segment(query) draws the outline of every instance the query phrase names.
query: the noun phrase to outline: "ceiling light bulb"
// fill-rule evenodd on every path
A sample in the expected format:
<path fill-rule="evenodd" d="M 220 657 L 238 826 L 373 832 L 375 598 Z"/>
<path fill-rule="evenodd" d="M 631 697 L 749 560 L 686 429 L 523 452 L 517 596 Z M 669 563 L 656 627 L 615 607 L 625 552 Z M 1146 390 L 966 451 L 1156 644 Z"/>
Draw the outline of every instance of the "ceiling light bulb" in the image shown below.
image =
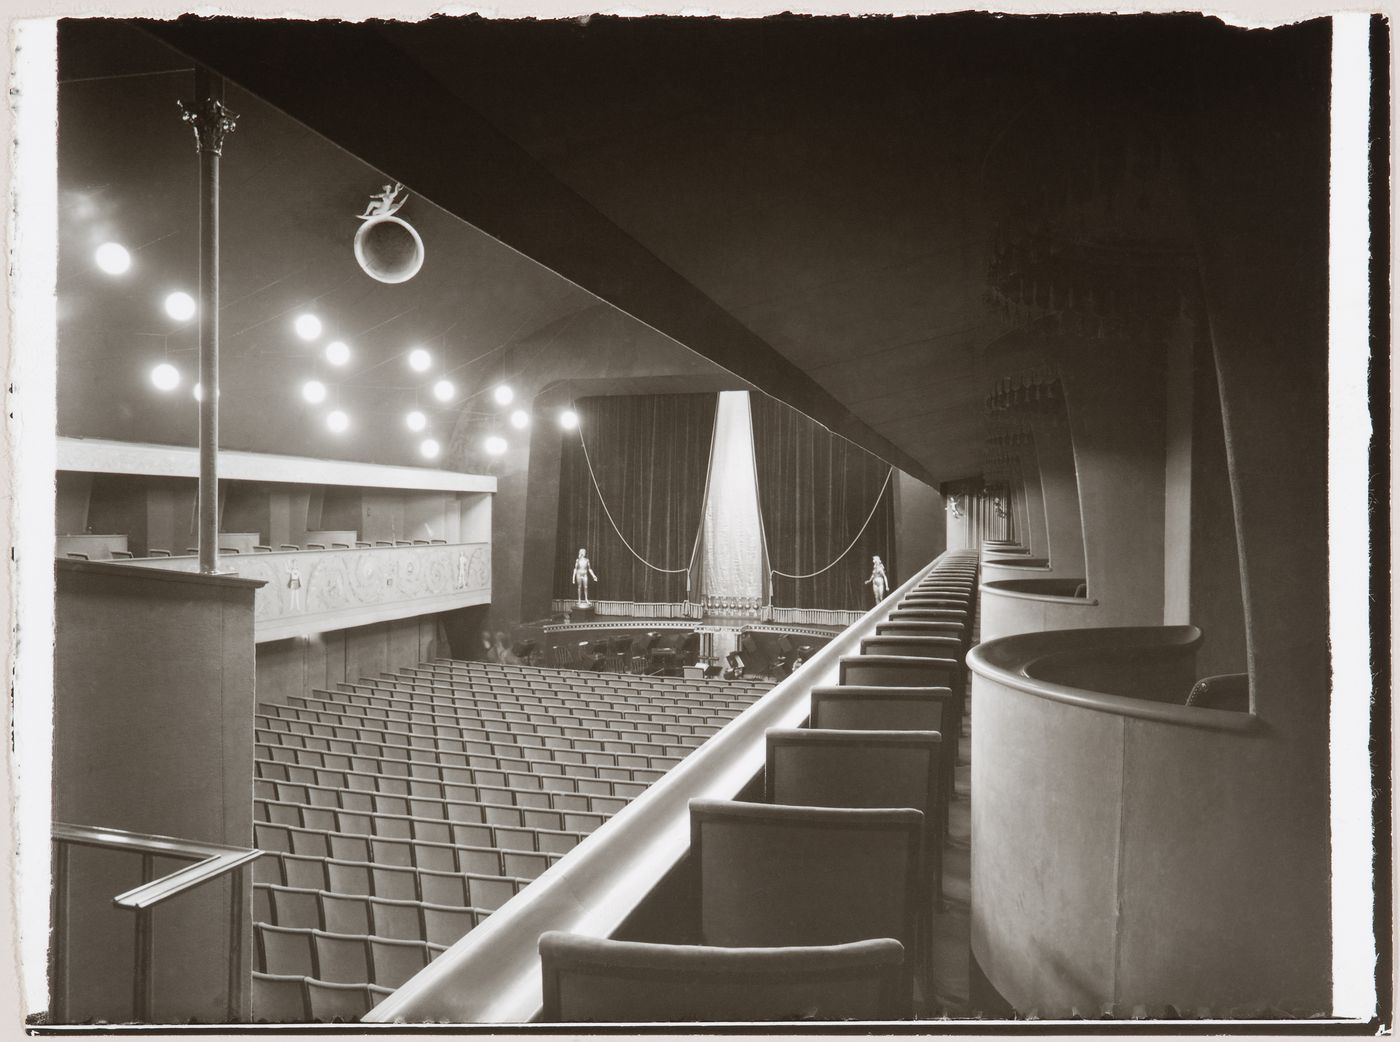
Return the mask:
<path fill-rule="evenodd" d="M 308 341 L 314 340 L 319 337 L 322 331 L 322 322 L 316 315 L 309 313 L 302 313 L 295 318 L 294 327 L 296 334 L 302 339 Z"/>
<path fill-rule="evenodd" d="M 344 342 L 336 340 L 329 343 L 325 350 L 325 359 L 331 364 L 337 366 L 344 366 L 350 360 L 350 350 Z"/>
<path fill-rule="evenodd" d="M 418 432 L 422 431 L 426 428 L 427 419 L 424 413 L 418 410 L 413 410 L 407 414 L 405 423 L 411 431 Z"/>
<path fill-rule="evenodd" d="M 414 371 L 421 372 L 427 370 L 431 364 L 431 356 L 425 349 L 417 348 L 408 353 L 408 364 Z"/>
<path fill-rule="evenodd" d="M 517 429 L 523 429 L 529 425 L 529 415 L 524 409 L 515 409 L 510 416 L 510 421 L 513 427 Z"/>
<path fill-rule="evenodd" d="M 151 383 L 160 391 L 170 391 L 178 386 L 181 378 L 179 370 L 174 366 L 168 363 L 159 363 L 150 372 Z"/>
<path fill-rule="evenodd" d="M 443 378 L 433 385 L 433 394 L 439 401 L 446 402 L 450 401 L 455 395 L 455 388 L 452 382 Z"/>
<path fill-rule="evenodd" d="M 302 397 L 310 404 L 319 404 L 325 400 L 327 392 L 325 385 L 317 380 L 308 380 L 302 386 Z"/>
<path fill-rule="evenodd" d="M 428 459 L 433 459 L 437 458 L 440 452 L 440 445 L 435 439 L 427 438 L 422 441 L 420 445 L 420 452 L 422 456 Z"/>
<path fill-rule="evenodd" d="M 131 257 L 126 248 L 116 242 L 107 242 L 100 245 L 94 253 L 94 259 L 99 269 L 110 275 L 120 275 L 125 273 L 129 270 L 131 263 Z"/>
<path fill-rule="evenodd" d="M 194 300 L 189 294 L 182 291 L 175 291 L 166 296 L 164 302 L 164 309 L 169 317 L 179 322 L 187 321 L 196 314 L 196 304 Z"/>
<path fill-rule="evenodd" d="M 564 429 L 569 430 L 576 429 L 579 424 L 579 418 L 576 412 L 572 408 L 562 412 L 559 417 L 560 424 Z"/>
<path fill-rule="evenodd" d="M 484 443 L 485 451 L 492 455 L 501 455 L 506 451 L 507 447 L 505 439 L 497 435 L 491 435 L 486 438 Z"/>
<path fill-rule="evenodd" d="M 502 406 L 510 404 L 513 401 L 514 395 L 513 389 L 508 385 L 503 384 L 496 387 L 494 391 L 494 397 L 496 402 Z"/>
<path fill-rule="evenodd" d="M 335 410 L 326 415 L 326 423 L 328 428 L 335 433 L 342 433 L 348 429 L 349 423 L 349 418 L 346 413 L 340 410 Z"/>

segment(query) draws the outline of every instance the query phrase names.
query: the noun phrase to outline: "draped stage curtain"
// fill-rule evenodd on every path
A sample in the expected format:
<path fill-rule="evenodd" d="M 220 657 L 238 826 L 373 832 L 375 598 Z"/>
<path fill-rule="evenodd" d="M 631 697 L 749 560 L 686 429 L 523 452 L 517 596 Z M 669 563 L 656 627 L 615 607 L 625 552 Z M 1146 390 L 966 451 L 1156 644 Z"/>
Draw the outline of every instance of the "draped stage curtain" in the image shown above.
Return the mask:
<path fill-rule="evenodd" d="M 857 544 L 833 567 L 814 578 L 794 579 L 775 576 L 771 603 L 781 607 L 864 610 L 875 603 L 865 580 L 870 576 L 872 555 L 879 555 L 884 562 L 891 590 L 901 582 L 895 555 L 895 515 L 889 465 L 793 409 L 762 394 L 752 394 L 751 399 L 759 496 L 766 544 L 772 570 L 801 576 L 825 568 L 852 543 L 868 516 L 871 520 Z"/>
<path fill-rule="evenodd" d="M 649 602 L 680 602 L 686 599 L 687 577 L 700 525 L 716 407 L 716 394 L 602 396 L 582 399 L 574 405 L 580 421 L 578 430 L 565 433 L 562 451 L 556 556 L 556 598 L 575 598 L 571 567 L 580 547 L 586 548 L 599 581 L 590 584 L 590 599 Z M 607 511 L 635 553 L 657 567 L 682 570 L 670 575 L 645 566 L 630 552 L 609 521 Z M 590 460 L 597 489 L 589 472 Z"/>

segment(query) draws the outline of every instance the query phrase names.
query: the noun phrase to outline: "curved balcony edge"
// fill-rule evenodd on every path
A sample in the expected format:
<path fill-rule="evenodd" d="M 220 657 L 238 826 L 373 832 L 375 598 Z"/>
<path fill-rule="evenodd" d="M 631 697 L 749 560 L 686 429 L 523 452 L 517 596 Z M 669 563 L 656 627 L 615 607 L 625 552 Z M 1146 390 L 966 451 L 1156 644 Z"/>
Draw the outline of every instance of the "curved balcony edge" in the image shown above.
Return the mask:
<path fill-rule="evenodd" d="M 997 596 L 1048 603 L 1073 605 L 1084 607 L 1097 607 L 1100 603 L 1096 598 L 1078 597 L 1068 595 L 1041 593 L 1010 588 L 1008 584 L 1045 581 L 1050 583 L 1056 580 L 1014 579 L 985 580 L 978 589 L 984 594 L 990 593 Z"/>
<path fill-rule="evenodd" d="M 1029 674 L 1036 664 L 1053 658 L 1063 661 L 1073 656 L 1097 652 L 1194 650 L 1202 640 L 1201 631 L 1196 626 L 1120 627 L 1030 632 L 991 640 L 970 650 L 966 661 L 973 673 L 990 681 L 1033 696 L 1089 710 L 1165 724 L 1199 729 L 1245 733 L 1257 731 L 1264 725 L 1255 713 L 1242 713 L 1154 701 L 1069 686 L 1037 678 Z"/>

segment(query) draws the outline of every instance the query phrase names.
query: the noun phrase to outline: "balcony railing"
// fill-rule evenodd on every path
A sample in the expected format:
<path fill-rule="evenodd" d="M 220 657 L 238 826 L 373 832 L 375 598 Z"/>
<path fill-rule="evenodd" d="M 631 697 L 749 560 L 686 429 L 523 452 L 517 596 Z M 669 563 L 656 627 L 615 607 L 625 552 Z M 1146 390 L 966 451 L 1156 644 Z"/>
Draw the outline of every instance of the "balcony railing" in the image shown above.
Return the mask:
<path fill-rule="evenodd" d="M 256 592 L 254 621 L 256 641 L 262 642 L 486 603 L 491 595 L 491 544 L 476 543 L 396 545 L 324 550 L 306 549 L 221 555 L 219 569 L 266 583 Z M 198 572 L 198 560 L 194 556 L 138 558 L 129 565 Z"/>

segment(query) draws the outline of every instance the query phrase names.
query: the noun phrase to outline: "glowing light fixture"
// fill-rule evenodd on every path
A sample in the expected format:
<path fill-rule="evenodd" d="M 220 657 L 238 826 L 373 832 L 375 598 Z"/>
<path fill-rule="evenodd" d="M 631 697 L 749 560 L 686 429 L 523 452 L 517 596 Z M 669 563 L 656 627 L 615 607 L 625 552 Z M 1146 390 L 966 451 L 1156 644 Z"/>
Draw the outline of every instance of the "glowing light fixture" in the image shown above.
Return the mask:
<path fill-rule="evenodd" d="M 167 391 L 175 389 L 180 383 L 181 375 L 179 371 L 174 365 L 167 363 L 161 363 L 153 367 L 150 373 L 151 382 L 158 390 Z"/>
<path fill-rule="evenodd" d="M 452 382 L 446 379 L 441 379 L 434 384 L 433 389 L 433 394 L 439 401 L 446 402 L 451 401 L 455 394 L 455 388 Z"/>
<path fill-rule="evenodd" d="M 440 452 L 440 445 L 435 439 L 427 438 L 422 441 L 419 446 L 421 455 L 428 459 L 434 459 L 438 457 Z"/>
<path fill-rule="evenodd" d="M 577 428 L 579 424 L 579 417 L 573 409 L 563 410 L 559 417 L 560 425 L 567 430 L 572 430 Z"/>
<path fill-rule="evenodd" d="M 196 382 L 192 389 L 193 396 L 196 401 L 203 401 L 203 396 L 202 383 Z M 220 388 L 219 394 L 223 393 Z"/>
<path fill-rule="evenodd" d="M 326 415 L 326 422 L 328 429 L 335 433 L 343 433 L 348 429 L 349 423 L 349 418 L 345 412 L 337 409 Z"/>
<path fill-rule="evenodd" d="M 485 451 L 492 455 L 501 455 L 507 450 L 507 443 L 504 438 L 497 435 L 491 435 L 486 438 L 484 444 Z"/>
<path fill-rule="evenodd" d="M 405 421 L 409 430 L 416 432 L 420 432 L 424 430 L 427 423 L 427 419 L 424 413 L 418 410 L 413 410 L 406 415 Z"/>
<path fill-rule="evenodd" d="M 512 388 L 508 385 L 503 384 L 496 387 L 494 391 L 494 397 L 496 402 L 502 406 L 510 404 L 514 398 L 514 393 Z"/>
<path fill-rule="evenodd" d="M 431 366 L 431 357 L 428 351 L 422 348 L 416 348 L 408 354 L 408 364 L 414 371 L 421 372 L 425 371 Z"/>
<path fill-rule="evenodd" d="M 302 387 L 302 396 L 309 404 L 319 404 L 325 400 L 327 392 L 325 385 L 317 380 L 307 380 Z"/>
<path fill-rule="evenodd" d="M 176 321 L 183 322 L 188 320 L 194 316 L 197 310 L 195 301 L 189 294 L 182 291 L 176 291 L 167 295 L 164 300 L 164 309 L 168 316 Z"/>
<path fill-rule="evenodd" d="M 126 273 L 131 265 L 131 256 L 126 248 L 116 242 L 107 242 L 100 245 L 94 253 L 94 260 L 100 270 L 109 275 L 120 275 Z"/>
<path fill-rule="evenodd" d="M 320 336 L 322 331 L 322 322 L 316 315 L 309 313 L 302 313 L 295 318 L 294 325 L 294 330 L 301 339 L 308 341 L 314 340 Z"/>
<path fill-rule="evenodd" d="M 344 342 L 336 340 L 329 343 L 325 350 L 325 359 L 331 364 L 337 366 L 344 366 L 350 360 L 350 349 Z"/>
<path fill-rule="evenodd" d="M 515 409 L 510 416 L 510 423 L 517 429 L 523 429 L 527 427 L 529 423 L 529 415 L 524 409 Z"/>

